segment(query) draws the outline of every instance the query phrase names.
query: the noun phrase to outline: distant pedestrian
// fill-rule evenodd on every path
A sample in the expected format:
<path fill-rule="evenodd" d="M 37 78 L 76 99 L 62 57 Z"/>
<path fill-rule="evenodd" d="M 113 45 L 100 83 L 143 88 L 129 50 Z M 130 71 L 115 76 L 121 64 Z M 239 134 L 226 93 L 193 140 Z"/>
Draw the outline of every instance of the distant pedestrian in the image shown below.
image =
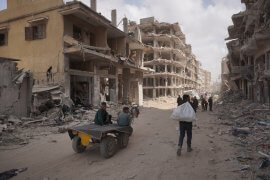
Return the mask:
<path fill-rule="evenodd" d="M 209 110 L 212 111 L 213 104 L 213 100 L 212 95 L 208 100 L 209 106 Z"/>
<path fill-rule="evenodd" d="M 201 99 L 201 103 L 202 111 L 206 111 L 206 100 L 203 96 L 202 94 Z"/>
<path fill-rule="evenodd" d="M 195 95 L 192 101 L 192 103 L 196 114 L 198 107 L 199 103 L 197 98 L 196 97 Z"/>
<path fill-rule="evenodd" d="M 191 152 L 193 149 L 191 148 L 192 134 L 192 122 L 179 121 L 179 125 L 180 133 L 178 146 L 177 155 L 180 156 L 181 156 L 181 152 L 185 135 L 186 133 L 187 135 L 187 152 Z M 195 111 L 194 107 L 190 102 L 190 96 L 188 95 L 183 95 L 183 104 L 187 102 L 189 102 L 191 105 L 194 111 Z"/>
<path fill-rule="evenodd" d="M 180 106 L 182 104 L 183 100 L 180 95 L 179 95 L 177 99 L 177 105 Z"/>

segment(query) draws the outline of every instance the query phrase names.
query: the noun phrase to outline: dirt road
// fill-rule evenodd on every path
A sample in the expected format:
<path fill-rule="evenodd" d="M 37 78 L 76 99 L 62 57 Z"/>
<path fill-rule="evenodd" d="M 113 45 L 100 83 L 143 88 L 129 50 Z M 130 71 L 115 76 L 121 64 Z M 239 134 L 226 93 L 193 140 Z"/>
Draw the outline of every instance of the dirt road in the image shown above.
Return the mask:
<path fill-rule="evenodd" d="M 173 105 L 168 103 L 148 103 L 147 107 L 142 110 L 140 118 L 135 121 L 134 128 L 134 133 L 131 138 L 129 146 L 126 149 L 118 151 L 116 155 L 110 159 L 105 159 L 100 156 L 98 149 L 88 149 L 84 154 L 75 154 L 72 149 L 70 140 L 67 134 L 52 135 L 36 140 L 30 144 L 19 149 L 7 151 L 0 150 L 0 171 L 8 170 L 14 168 L 28 167 L 27 171 L 20 174 L 13 179 L 32 179 L 36 180 L 41 179 L 57 180 L 80 179 L 90 179 L 97 180 L 101 179 L 116 180 L 128 179 L 149 180 L 180 180 L 191 180 L 232 179 L 240 179 L 240 173 L 231 172 L 240 168 L 238 163 L 232 159 L 235 150 L 230 145 L 230 138 L 226 135 L 218 136 L 219 128 L 224 128 L 215 124 L 215 117 L 208 114 L 208 112 L 198 113 L 198 120 L 193 132 L 193 147 L 194 151 L 190 153 L 186 153 L 186 143 L 181 157 L 176 157 L 176 152 L 178 137 L 177 122 L 169 119 Z"/>

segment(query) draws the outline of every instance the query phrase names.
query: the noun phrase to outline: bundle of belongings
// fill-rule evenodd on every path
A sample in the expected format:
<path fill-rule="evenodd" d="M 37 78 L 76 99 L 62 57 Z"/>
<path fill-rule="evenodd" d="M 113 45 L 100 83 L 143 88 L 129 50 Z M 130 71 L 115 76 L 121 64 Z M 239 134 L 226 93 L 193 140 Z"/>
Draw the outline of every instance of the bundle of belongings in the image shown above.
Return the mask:
<path fill-rule="evenodd" d="M 174 120 L 186 122 L 192 122 L 196 120 L 196 116 L 195 112 L 193 108 L 189 102 L 186 102 L 179 106 L 175 109 L 174 109 L 172 114 L 171 117 Z"/>

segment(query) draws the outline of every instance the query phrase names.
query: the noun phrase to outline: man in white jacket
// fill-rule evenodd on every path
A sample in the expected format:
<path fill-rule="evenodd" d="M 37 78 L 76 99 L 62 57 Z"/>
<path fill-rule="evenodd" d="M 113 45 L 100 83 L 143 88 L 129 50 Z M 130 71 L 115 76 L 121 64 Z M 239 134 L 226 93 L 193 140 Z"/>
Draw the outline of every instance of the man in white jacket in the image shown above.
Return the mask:
<path fill-rule="evenodd" d="M 179 141 L 178 146 L 177 155 L 180 156 L 181 156 L 181 152 L 184 139 L 186 133 L 187 135 L 187 152 L 191 152 L 192 150 L 191 146 L 192 134 L 192 122 L 179 121 L 180 133 Z M 183 94 L 183 104 L 187 102 L 189 102 L 191 105 L 194 111 L 196 112 L 194 108 L 195 108 L 193 104 L 190 101 L 190 96 L 185 94 L 184 96 Z"/>

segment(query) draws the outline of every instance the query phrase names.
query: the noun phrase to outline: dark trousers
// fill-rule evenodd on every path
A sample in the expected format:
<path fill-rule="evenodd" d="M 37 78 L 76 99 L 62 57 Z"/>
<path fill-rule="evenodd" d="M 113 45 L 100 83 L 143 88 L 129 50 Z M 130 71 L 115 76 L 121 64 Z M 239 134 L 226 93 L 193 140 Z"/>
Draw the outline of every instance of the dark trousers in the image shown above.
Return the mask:
<path fill-rule="evenodd" d="M 212 110 L 212 105 L 213 104 L 209 103 L 209 108 L 211 112 Z"/>
<path fill-rule="evenodd" d="M 187 143 L 188 147 L 191 147 L 192 133 L 192 122 L 179 122 L 180 130 L 180 134 L 178 146 L 181 148 L 182 148 L 183 143 L 184 139 L 186 133 L 187 135 Z"/>

